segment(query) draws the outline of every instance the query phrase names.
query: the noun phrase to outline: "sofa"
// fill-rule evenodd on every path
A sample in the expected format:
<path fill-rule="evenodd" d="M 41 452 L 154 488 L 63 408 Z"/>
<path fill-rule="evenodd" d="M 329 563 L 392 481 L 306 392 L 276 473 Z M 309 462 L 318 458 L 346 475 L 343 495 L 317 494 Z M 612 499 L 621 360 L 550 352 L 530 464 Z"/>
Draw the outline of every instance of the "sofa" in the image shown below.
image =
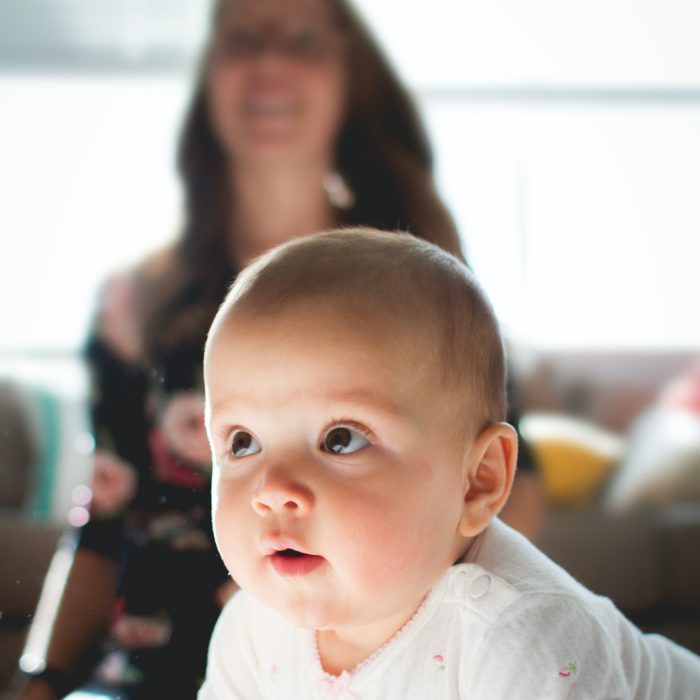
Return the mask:
<path fill-rule="evenodd" d="M 611 598 L 642 630 L 662 633 L 700 654 L 700 412 L 680 416 L 693 422 L 694 432 L 665 436 L 659 410 L 664 390 L 698 364 L 696 353 L 557 353 L 533 355 L 515 352 L 519 397 L 526 413 L 522 428 L 541 460 L 540 468 L 547 504 L 547 515 L 537 545 L 591 590 Z M 640 475 L 645 459 L 655 470 L 654 479 L 645 491 Z M 668 422 L 672 428 L 686 425 L 673 414 Z M 682 481 L 672 479 L 675 467 L 682 466 Z M 697 411 L 700 396 L 696 381 L 693 410 Z M 584 456 L 584 448 L 595 453 Z M 680 458 L 673 460 L 674 449 Z"/>
<path fill-rule="evenodd" d="M 541 461 L 540 470 L 547 514 L 537 543 L 548 555 L 594 591 L 611 598 L 641 629 L 663 633 L 700 654 L 700 499 L 682 497 L 643 508 L 612 508 L 607 497 L 627 457 L 634 425 L 657 401 L 662 388 L 696 360 L 692 353 L 635 354 L 629 353 L 534 353 L 515 347 L 511 353 L 516 379 L 516 391 L 523 414 L 523 432 Z M 42 589 L 42 584 L 65 526 L 70 500 L 70 486 L 85 479 L 85 461 L 73 448 L 84 425 L 84 406 L 58 394 L 43 405 L 51 410 L 27 412 L 27 419 L 59 426 L 58 434 L 63 447 L 47 444 L 47 437 L 57 439 L 43 424 L 26 432 L 38 442 L 15 454 L 14 467 L 22 484 L 49 483 L 35 477 L 40 470 L 61 472 L 50 482 L 64 493 L 54 494 L 52 509 L 35 515 L 36 496 L 9 488 L 5 491 L 15 500 L 0 511 L 0 691 L 8 684 L 20 657 Z M 44 633 L 52 613 L 47 603 L 42 612 Z M 53 576 L 51 600 L 60 585 Z M 54 461 L 47 466 L 47 450 Z"/>

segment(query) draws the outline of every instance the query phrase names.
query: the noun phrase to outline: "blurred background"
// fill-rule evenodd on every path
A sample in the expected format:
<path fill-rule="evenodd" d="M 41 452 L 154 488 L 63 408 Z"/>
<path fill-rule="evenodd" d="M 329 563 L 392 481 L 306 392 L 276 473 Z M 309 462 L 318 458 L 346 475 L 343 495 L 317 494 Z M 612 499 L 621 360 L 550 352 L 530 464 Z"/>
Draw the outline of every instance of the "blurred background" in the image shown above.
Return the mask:
<path fill-rule="evenodd" d="M 508 337 L 526 434 L 537 457 L 549 514 L 538 543 L 595 591 L 608 595 L 645 629 L 657 629 L 700 651 L 700 231 L 700 6 L 692 0 L 506 0 L 476 1 L 356 0 L 356 4 L 420 104 L 435 148 L 437 185 L 456 218 L 469 261 L 493 301 Z M 7 674 L 21 652 L 51 556 L 63 528 L 84 523 L 92 439 L 85 409 L 87 380 L 80 356 L 101 283 L 114 271 L 134 264 L 178 233 L 181 205 L 174 165 L 176 140 L 208 20 L 209 3 L 199 0 L 1 0 L 0 11 L 0 493 L 1 500 L 0 673 Z"/>

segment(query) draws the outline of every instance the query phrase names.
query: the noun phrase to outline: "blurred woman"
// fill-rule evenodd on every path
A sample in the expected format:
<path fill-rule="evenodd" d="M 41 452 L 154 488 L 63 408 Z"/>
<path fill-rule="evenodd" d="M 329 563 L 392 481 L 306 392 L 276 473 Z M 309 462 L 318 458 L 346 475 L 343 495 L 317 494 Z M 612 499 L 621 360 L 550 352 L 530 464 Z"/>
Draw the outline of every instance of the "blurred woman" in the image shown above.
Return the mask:
<path fill-rule="evenodd" d="M 210 520 L 210 458 L 202 421 L 201 353 L 208 326 L 235 273 L 264 250 L 288 239 L 345 224 L 365 224 L 388 229 L 406 229 L 460 256 L 457 230 L 432 185 L 430 148 L 414 106 L 360 20 L 344 0 L 221 0 L 215 9 L 211 35 L 180 143 L 179 167 L 184 187 L 186 216 L 182 235 L 174 245 L 148 259 L 138 270 L 112 280 L 104 291 L 94 334 L 87 351 L 93 378 L 93 414 L 96 443 L 91 521 L 83 528 L 48 650 L 47 669 L 25 688 L 24 699 L 61 697 L 90 678 L 118 692 L 120 698 L 194 698 L 204 672 L 208 638 L 219 610 L 235 589 L 214 549 Z"/>

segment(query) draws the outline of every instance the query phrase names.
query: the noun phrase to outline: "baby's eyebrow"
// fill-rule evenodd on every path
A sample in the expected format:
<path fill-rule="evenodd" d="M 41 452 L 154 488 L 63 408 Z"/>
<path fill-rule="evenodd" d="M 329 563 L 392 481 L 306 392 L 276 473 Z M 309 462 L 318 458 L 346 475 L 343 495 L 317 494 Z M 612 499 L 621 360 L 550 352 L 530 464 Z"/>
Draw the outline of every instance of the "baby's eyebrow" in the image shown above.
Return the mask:
<path fill-rule="evenodd" d="M 336 403 L 345 405 L 371 409 L 394 417 L 403 415 L 403 412 L 395 402 L 384 396 L 370 390 L 359 389 L 352 389 L 345 391 L 337 391 L 337 390 L 317 392 L 318 397 L 330 403 Z"/>
<path fill-rule="evenodd" d="M 328 390 L 300 390 L 284 398 L 275 395 L 271 399 L 272 403 L 254 394 L 242 394 L 230 393 L 224 398 L 211 404 L 209 415 L 231 412 L 242 407 L 250 407 L 262 411 L 268 405 L 278 406 L 288 400 L 296 400 L 302 397 L 309 402 L 318 401 L 326 405 L 336 405 L 340 408 L 344 407 L 369 409 L 392 417 L 399 417 L 405 415 L 400 406 L 389 398 L 369 389 L 356 389 L 340 390 L 335 388 Z"/>
<path fill-rule="evenodd" d="M 255 395 L 245 395 L 226 392 L 226 398 L 213 402 L 208 403 L 210 412 L 228 411 L 238 407 L 254 405 L 255 406 L 259 406 L 263 404 Z"/>

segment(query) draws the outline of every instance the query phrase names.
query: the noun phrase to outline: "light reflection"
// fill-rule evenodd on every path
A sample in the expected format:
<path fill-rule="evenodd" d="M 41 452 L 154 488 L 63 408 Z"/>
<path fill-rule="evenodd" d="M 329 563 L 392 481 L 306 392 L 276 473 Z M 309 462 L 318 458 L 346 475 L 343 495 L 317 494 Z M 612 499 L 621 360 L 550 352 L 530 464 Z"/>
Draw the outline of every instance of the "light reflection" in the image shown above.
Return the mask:
<path fill-rule="evenodd" d="M 74 447 L 78 453 L 87 455 L 93 453 L 95 446 L 95 440 L 93 435 L 89 432 L 81 432 L 74 438 Z"/>
<path fill-rule="evenodd" d="M 82 484 L 75 487 L 72 491 L 72 500 L 76 506 L 88 506 L 92 499 L 92 490 L 87 486 Z"/>
<path fill-rule="evenodd" d="M 68 520 L 71 526 L 76 527 L 81 527 L 88 523 L 90 518 L 88 510 L 84 507 L 80 506 L 75 506 L 68 512 Z"/>
<path fill-rule="evenodd" d="M 24 653 L 19 660 L 19 666 L 22 672 L 30 674 L 37 673 L 44 669 L 44 660 L 35 654 L 31 653 Z"/>

